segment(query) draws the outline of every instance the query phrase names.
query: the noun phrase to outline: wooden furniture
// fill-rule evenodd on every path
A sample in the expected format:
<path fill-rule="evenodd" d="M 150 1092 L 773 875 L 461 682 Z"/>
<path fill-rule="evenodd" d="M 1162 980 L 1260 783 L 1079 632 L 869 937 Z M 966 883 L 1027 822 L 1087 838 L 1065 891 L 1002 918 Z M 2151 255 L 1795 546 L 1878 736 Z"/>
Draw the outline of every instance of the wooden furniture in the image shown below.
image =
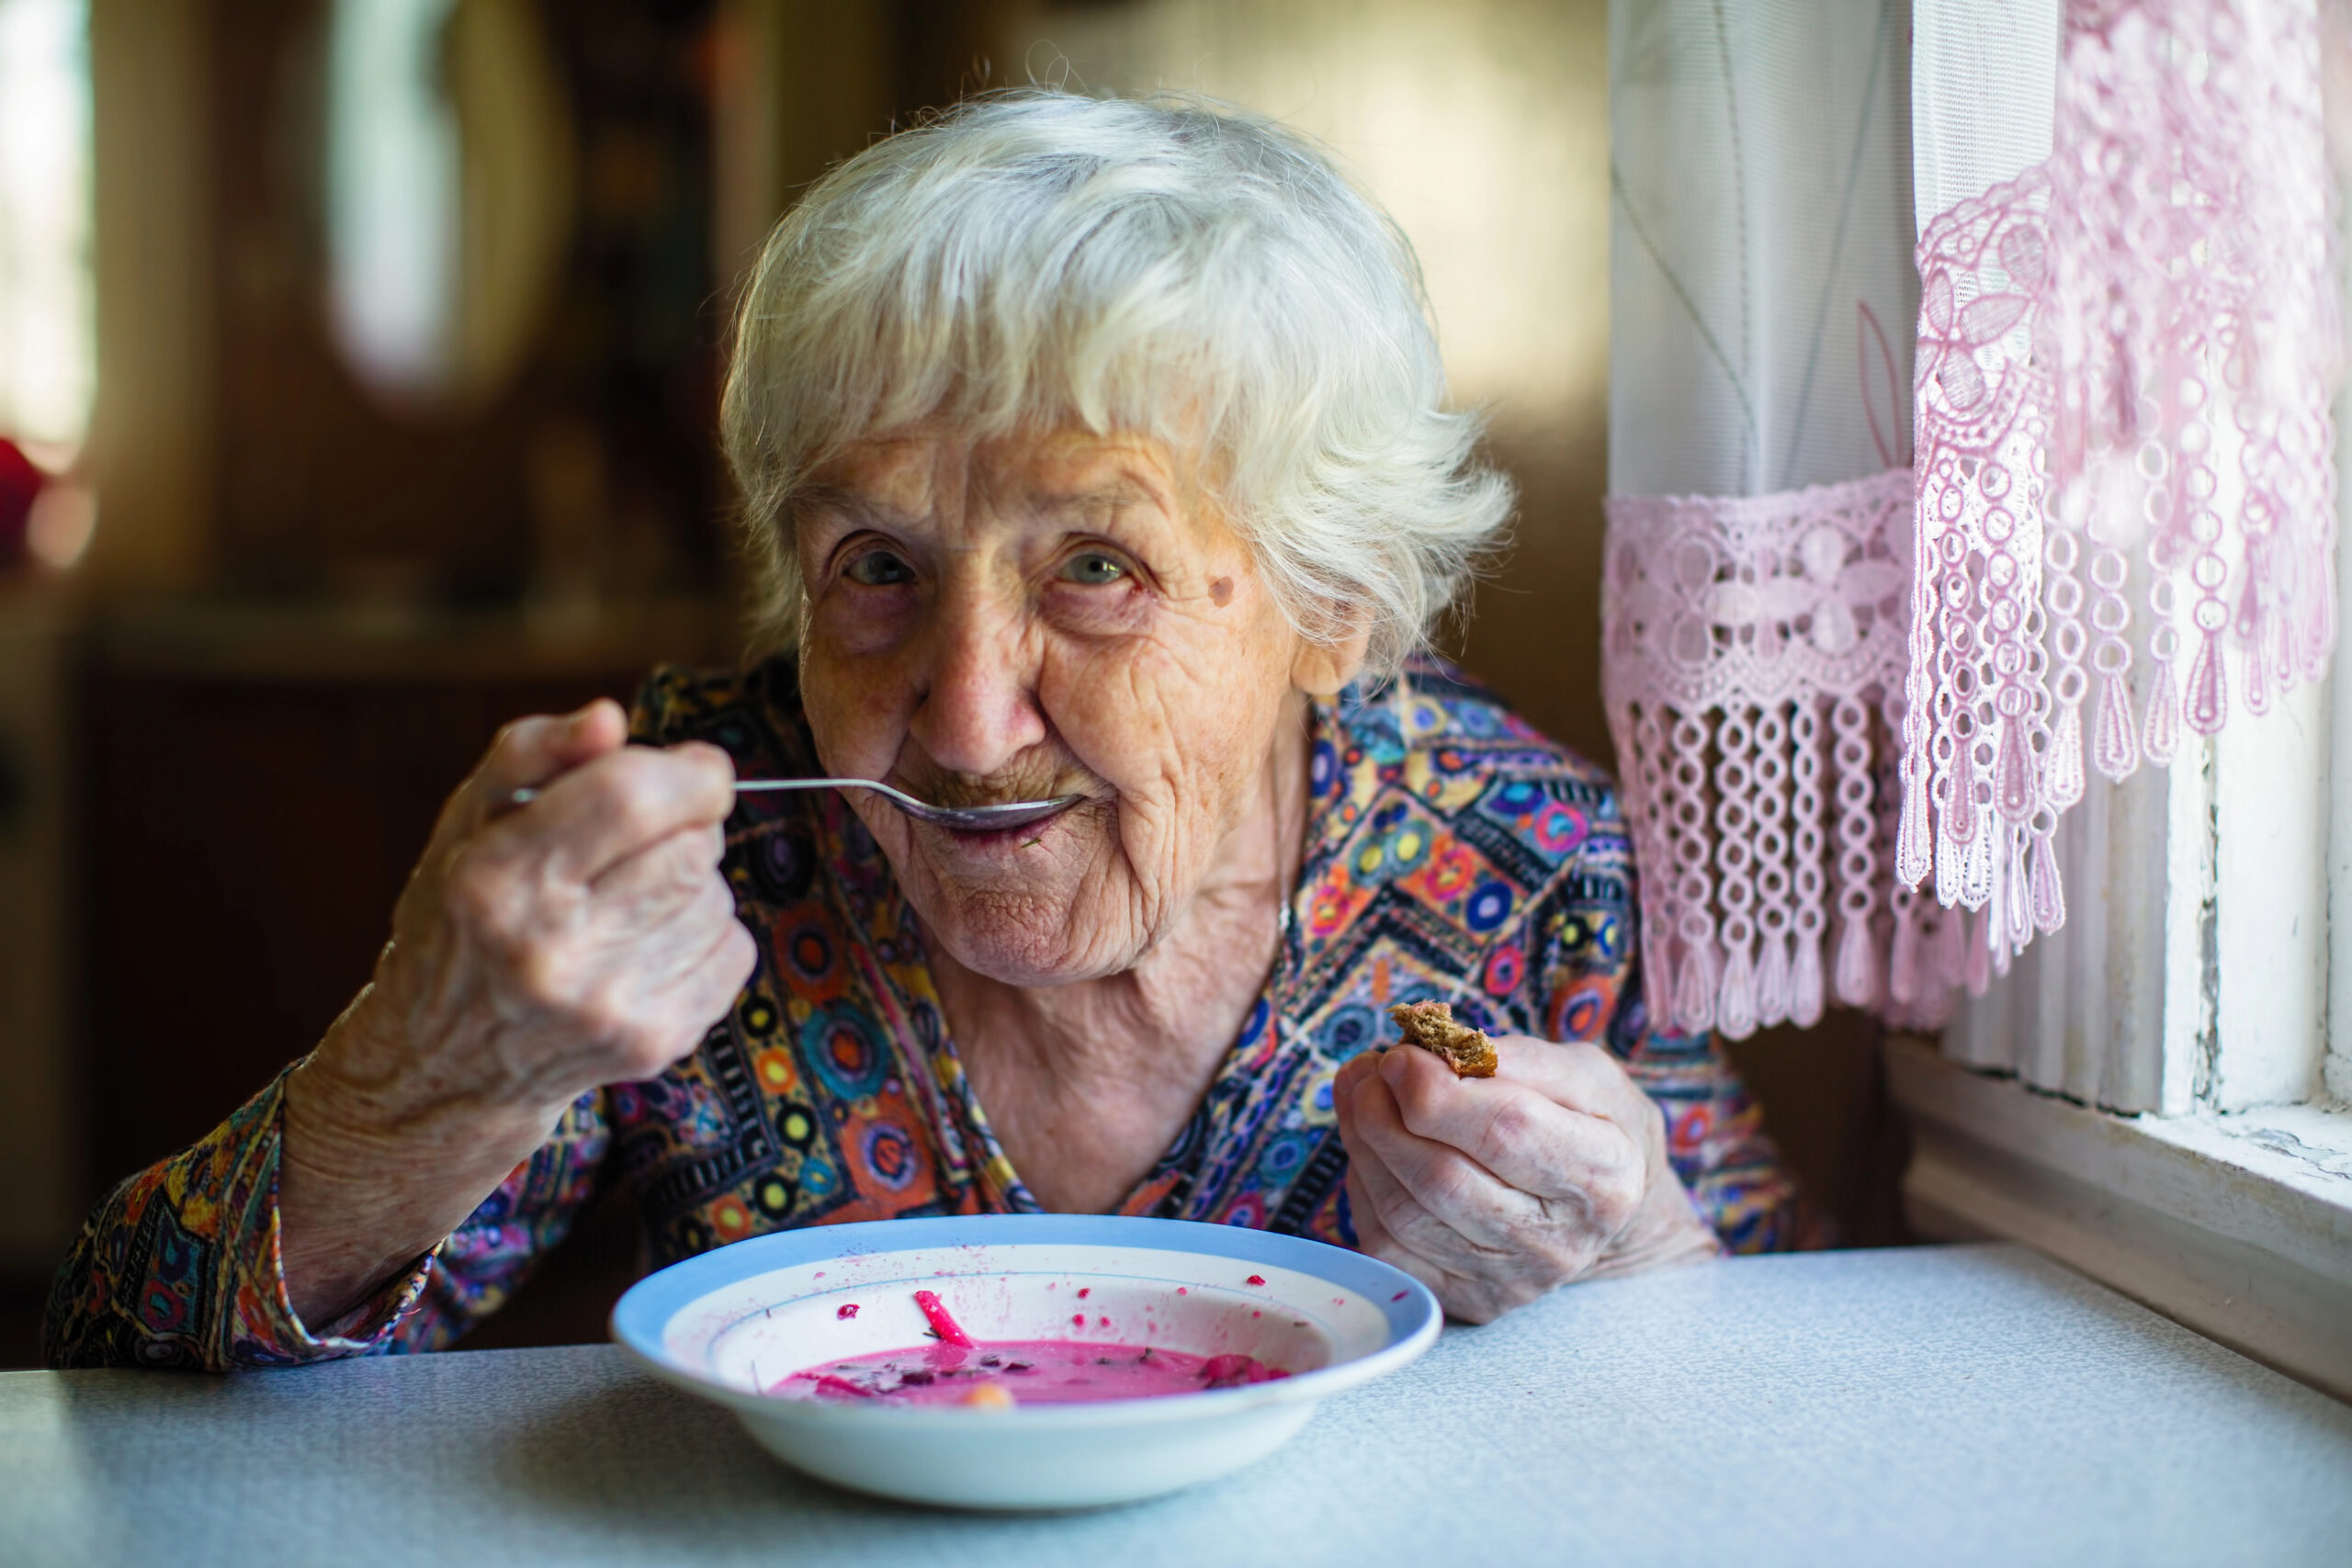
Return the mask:
<path fill-rule="evenodd" d="M 522 616 L 187 607 L 100 624 L 92 635 L 80 713 L 85 764 L 81 817 L 88 1018 L 85 1093 L 89 1175 L 95 1190 L 199 1136 L 316 1040 L 368 978 L 395 901 L 443 804 L 505 721 L 526 713 L 567 711 L 599 694 L 626 700 L 657 661 L 724 662 L 732 655 L 733 616 L 723 608 L 682 604 L 583 628 L 535 628 Z"/>

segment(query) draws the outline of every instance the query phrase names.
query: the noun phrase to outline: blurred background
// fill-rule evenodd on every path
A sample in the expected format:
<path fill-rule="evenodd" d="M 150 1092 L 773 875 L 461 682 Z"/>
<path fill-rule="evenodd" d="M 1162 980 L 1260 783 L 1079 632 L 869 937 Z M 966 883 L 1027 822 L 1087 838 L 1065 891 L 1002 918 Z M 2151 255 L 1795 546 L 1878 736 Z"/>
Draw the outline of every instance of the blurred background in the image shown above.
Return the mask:
<path fill-rule="evenodd" d="M 367 976 L 391 905 L 442 798 L 505 718 L 628 693 L 656 660 L 729 662 L 741 642 L 727 482 L 713 437 L 728 302 L 760 239 L 809 180 L 897 124 L 978 90 L 1037 81 L 1092 91 L 1199 90 L 1281 118 L 1322 138 L 1396 216 L 1419 249 L 1458 397 L 1491 410 L 1491 454 L 1521 486 L 1516 547 L 1456 629 L 1457 654 L 1556 737 L 1608 761 L 1597 669 L 1607 372 L 1609 164 L 1604 0 L 0 0 L 0 1365 L 30 1365 L 46 1280 L 85 1209 L 116 1179 L 196 1137 L 312 1043 Z M 1882 1111 L 1871 1027 L 1837 1014 L 1816 1031 L 1764 1032 L 1735 1052 L 1791 1157 L 1850 1244 L 1899 1241 L 1900 1134 Z M 628 1213 L 603 1209 L 476 1344 L 593 1339 L 636 1262 Z"/>

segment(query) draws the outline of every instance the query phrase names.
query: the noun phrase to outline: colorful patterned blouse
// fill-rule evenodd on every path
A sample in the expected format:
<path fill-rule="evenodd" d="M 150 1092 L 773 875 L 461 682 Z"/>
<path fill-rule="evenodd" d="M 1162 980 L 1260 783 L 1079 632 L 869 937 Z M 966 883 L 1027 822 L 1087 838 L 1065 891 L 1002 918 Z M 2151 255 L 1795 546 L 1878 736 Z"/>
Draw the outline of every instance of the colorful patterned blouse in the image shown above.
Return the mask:
<path fill-rule="evenodd" d="M 916 921 L 876 844 L 831 794 L 744 795 L 729 825 L 725 870 L 761 953 L 755 976 L 691 1056 L 656 1079 L 600 1088 L 574 1102 L 548 1139 L 436 1250 L 334 1325 L 305 1326 L 288 1305 L 277 1250 L 281 1077 L 194 1147 L 126 1180 L 93 1213 L 57 1281 L 45 1332 L 51 1362 L 227 1368 L 445 1347 L 506 1300 L 603 1182 L 628 1185 L 655 1266 L 767 1231 L 828 1223 L 1038 1209 L 990 1131 L 944 1021 Z M 1330 1083 L 1338 1065 L 1384 1037 L 1386 1005 L 1435 996 L 1488 1029 L 1606 1043 L 1668 1113 L 1673 1163 L 1699 1208 L 1736 1251 L 1792 1245 L 1798 1226 L 1794 1189 L 1713 1042 L 1649 1029 L 1634 967 L 1634 865 L 1612 783 L 1442 665 L 1423 661 L 1380 695 L 1350 693 L 1314 712 L 1311 818 L 1304 867 L 1268 985 L 1191 1121 L 1120 1212 L 1265 1227 L 1353 1245 Z M 817 771 L 788 662 L 741 676 L 658 672 L 641 699 L 634 733 L 651 743 L 703 739 L 729 751 L 744 777 Z"/>

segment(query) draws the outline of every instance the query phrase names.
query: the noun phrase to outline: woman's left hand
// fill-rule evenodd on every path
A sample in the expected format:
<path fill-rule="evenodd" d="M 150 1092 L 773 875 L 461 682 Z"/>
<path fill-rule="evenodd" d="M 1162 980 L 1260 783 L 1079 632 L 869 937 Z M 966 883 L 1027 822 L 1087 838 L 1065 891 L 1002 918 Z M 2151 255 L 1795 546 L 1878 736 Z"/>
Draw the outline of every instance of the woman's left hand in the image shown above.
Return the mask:
<path fill-rule="evenodd" d="M 1450 1314 L 1481 1324 L 1572 1280 L 1712 1258 L 1721 1249 L 1668 1162 L 1664 1115 L 1611 1054 L 1596 1045 L 1492 1036 L 1499 1065 L 1492 1078 L 1458 1078 L 1437 1055 L 1406 1045 L 1362 1055 L 1342 1065 L 1333 1085 L 1339 1128 L 1350 1156 L 1348 1194 L 1360 1247 L 1429 1284 Z"/>

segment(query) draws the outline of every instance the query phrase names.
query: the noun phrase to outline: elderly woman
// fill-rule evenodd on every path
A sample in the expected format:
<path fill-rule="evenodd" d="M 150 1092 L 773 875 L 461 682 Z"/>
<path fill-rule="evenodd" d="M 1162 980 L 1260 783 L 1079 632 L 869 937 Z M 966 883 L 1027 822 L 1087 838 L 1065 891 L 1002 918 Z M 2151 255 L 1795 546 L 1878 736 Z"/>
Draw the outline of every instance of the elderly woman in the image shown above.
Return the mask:
<path fill-rule="evenodd" d="M 1509 510 L 1505 482 L 1474 465 L 1475 421 L 1451 412 L 1410 251 L 1392 224 L 1295 135 L 1238 114 L 1039 93 L 990 97 L 873 146 L 820 183 L 773 235 L 742 301 L 723 423 L 776 644 L 792 648 L 740 675 L 656 674 L 629 721 L 612 704 L 513 724 L 447 806 L 399 908 L 373 980 L 312 1051 L 195 1147 L 125 1181 L 95 1213 L 60 1279 L 47 1326 L 51 1360 L 231 1367 L 444 1346 L 503 1302 L 603 1182 L 632 1189 L 655 1264 L 776 1228 L 941 1213 L 1111 1212 L 1272 1227 L 1364 1249 L 1424 1279 L 1453 1314 L 1481 1322 L 1568 1281 L 1786 1243 L 1793 1193 L 1713 1043 L 1651 1030 L 1639 994 L 1630 851 L 1611 782 L 1419 649 Z M 867 793 L 734 795 L 737 778 L 876 778 L 945 805 L 1074 795 L 1057 816 L 1010 833 L 929 826 Z M 1458 1080 L 1436 1055 L 1381 1049 L 1387 1004 L 1439 998 L 1496 1034 L 1497 1075 Z"/>

